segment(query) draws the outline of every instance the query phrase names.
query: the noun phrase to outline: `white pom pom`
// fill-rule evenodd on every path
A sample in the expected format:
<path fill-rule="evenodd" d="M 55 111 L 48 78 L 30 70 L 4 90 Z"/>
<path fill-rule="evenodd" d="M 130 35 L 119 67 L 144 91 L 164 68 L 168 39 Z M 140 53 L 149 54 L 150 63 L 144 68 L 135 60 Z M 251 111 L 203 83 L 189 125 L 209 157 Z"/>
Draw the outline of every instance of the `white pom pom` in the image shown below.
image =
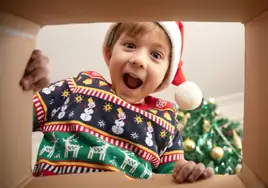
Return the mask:
<path fill-rule="evenodd" d="M 178 106 L 183 110 L 193 110 L 200 106 L 200 105 L 202 101 L 203 95 L 201 91 L 198 86 L 195 83 L 187 81 L 178 86 L 177 88 L 177 92 L 175 94 L 175 100 Z"/>

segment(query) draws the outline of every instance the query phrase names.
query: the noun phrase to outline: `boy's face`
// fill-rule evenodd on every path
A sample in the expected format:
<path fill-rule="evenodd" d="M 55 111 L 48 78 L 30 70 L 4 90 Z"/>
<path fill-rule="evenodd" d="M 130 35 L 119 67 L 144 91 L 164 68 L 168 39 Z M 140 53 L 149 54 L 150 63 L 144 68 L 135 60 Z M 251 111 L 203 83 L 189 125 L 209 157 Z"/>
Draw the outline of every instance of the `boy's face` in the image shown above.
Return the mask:
<path fill-rule="evenodd" d="M 159 87 L 163 80 L 165 76 L 169 66 L 170 56 L 170 46 L 169 39 L 161 28 L 157 25 L 152 31 L 139 35 L 132 37 L 129 36 L 124 33 L 121 35 L 114 45 L 111 51 L 107 51 L 106 56 L 107 62 L 109 69 L 113 88 L 119 97 L 128 102 L 133 104 L 138 102 L 143 99 L 147 96 L 152 93 Z"/>

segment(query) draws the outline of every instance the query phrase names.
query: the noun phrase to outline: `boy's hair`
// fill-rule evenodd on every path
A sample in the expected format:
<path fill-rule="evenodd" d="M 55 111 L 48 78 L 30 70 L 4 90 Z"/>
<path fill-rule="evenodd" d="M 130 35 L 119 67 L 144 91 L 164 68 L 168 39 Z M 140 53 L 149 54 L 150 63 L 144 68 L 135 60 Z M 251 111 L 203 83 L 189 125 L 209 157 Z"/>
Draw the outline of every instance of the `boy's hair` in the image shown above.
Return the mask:
<path fill-rule="evenodd" d="M 111 34 L 110 40 L 108 42 L 108 46 L 112 49 L 114 45 L 123 33 L 124 33 L 129 36 L 132 37 L 139 35 L 143 35 L 144 34 L 152 31 L 157 28 L 160 28 L 166 35 L 170 45 L 170 49 L 171 47 L 171 43 L 170 39 L 165 31 L 158 23 L 154 22 L 129 22 L 125 23 L 121 23 L 117 25 L 114 29 Z"/>

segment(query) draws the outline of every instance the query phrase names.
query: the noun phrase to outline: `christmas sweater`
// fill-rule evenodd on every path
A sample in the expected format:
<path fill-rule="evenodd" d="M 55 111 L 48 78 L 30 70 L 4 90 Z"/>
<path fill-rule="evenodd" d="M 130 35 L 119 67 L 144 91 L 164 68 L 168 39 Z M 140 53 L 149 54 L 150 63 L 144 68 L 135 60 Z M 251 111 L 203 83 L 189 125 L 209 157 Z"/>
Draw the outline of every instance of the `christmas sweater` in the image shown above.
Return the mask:
<path fill-rule="evenodd" d="M 182 140 L 180 133 L 177 127 L 176 114 L 176 109 L 174 105 L 169 102 L 151 96 L 145 97 L 145 104 L 134 105 L 130 104 L 119 98 L 112 89 L 110 84 L 97 72 L 92 71 L 90 72 L 82 72 L 77 76 L 51 84 L 48 88 L 44 88 L 36 93 L 33 98 L 34 110 L 34 131 L 41 131 L 45 133 L 38 152 L 37 161 L 33 173 L 34 176 L 46 176 L 51 175 L 110 171 L 115 172 L 124 172 L 129 179 L 147 179 L 151 178 L 153 173 L 172 173 L 174 165 L 176 161 L 184 158 Z"/>

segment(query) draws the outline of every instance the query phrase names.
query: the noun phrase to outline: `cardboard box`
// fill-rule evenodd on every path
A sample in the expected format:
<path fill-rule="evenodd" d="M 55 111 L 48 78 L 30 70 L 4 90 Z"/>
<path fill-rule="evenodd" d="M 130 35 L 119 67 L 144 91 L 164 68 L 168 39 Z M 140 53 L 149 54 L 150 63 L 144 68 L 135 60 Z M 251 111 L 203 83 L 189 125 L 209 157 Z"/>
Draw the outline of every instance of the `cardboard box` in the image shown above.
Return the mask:
<path fill-rule="evenodd" d="M 25 0 L 21 2 L 17 0 L 1 1 L 0 2 L 0 18 L 0 84 L 1 88 L 0 95 L 0 152 L 0 178 L 0 188 L 18 187 L 33 188 L 62 187 L 66 188 L 73 187 L 108 187 L 155 187 L 177 187 L 190 188 L 194 187 L 205 188 L 209 187 L 222 188 L 252 188 L 268 187 L 268 148 L 267 144 L 268 138 L 267 134 L 268 130 L 267 120 L 268 104 L 268 86 L 266 82 L 268 69 L 268 10 L 268 0 L 201 0 L 197 1 L 191 0 L 152 1 L 152 0 L 143 1 L 105 0 L 92 1 L 50 0 Z M 24 69 L 32 51 L 35 47 L 36 35 L 43 25 L 110 21 L 125 21 L 129 20 L 142 21 L 169 20 L 196 21 L 226 21 L 241 22 L 245 24 L 246 39 L 245 102 L 245 120 L 243 148 L 243 168 L 238 175 L 228 175 L 222 176 L 218 175 L 210 179 L 192 184 L 177 185 L 173 183 L 170 175 L 157 175 L 151 180 L 125 180 L 124 175 L 120 173 L 95 173 L 79 175 L 68 175 L 39 178 L 33 178 L 31 174 L 31 159 L 32 101 L 32 92 L 23 92 L 19 85 Z"/>

